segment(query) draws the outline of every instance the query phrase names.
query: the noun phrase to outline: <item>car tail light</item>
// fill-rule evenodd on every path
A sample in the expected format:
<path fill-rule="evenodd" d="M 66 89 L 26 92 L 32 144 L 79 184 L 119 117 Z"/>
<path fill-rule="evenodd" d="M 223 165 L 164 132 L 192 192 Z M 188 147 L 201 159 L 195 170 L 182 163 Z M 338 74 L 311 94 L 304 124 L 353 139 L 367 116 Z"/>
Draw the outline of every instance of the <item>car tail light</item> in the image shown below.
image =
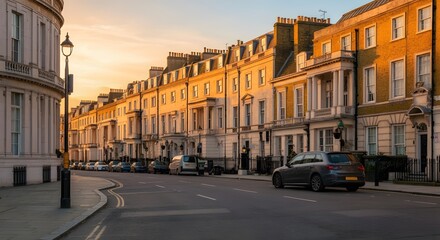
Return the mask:
<path fill-rule="evenodd" d="M 363 173 L 365 171 L 365 167 L 362 165 L 361 164 L 358 168 L 358 170 L 362 171 Z"/>
<path fill-rule="evenodd" d="M 342 168 L 340 166 L 332 165 L 328 165 L 325 167 L 329 170 L 338 170 Z"/>

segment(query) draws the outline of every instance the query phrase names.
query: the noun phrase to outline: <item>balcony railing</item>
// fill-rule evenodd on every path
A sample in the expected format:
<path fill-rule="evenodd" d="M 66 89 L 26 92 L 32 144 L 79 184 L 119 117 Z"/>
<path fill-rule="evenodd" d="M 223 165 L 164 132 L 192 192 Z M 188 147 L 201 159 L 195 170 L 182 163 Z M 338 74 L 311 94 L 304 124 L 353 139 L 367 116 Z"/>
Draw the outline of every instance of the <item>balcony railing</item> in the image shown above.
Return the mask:
<path fill-rule="evenodd" d="M 355 53 L 352 51 L 348 51 L 342 50 L 344 51 L 340 51 L 324 54 L 324 55 L 313 58 L 306 61 L 304 68 L 310 67 L 327 62 L 332 61 L 340 61 L 343 59 L 347 59 L 354 60 L 355 58 Z"/>
<path fill-rule="evenodd" d="M 27 75 L 30 75 L 31 73 L 31 68 L 27 65 L 22 64 L 20 63 L 9 61 L 5 61 L 5 69 L 8 71 L 19 73 Z"/>
<path fill-rule="evenodd" d="M 282 127 L 288 125 L 290 125 L 303 124 L 304 120 L 304 118 L 300 117 L 296 118 L 292 118 L 277 120 L 274 121 L 274 127 Z"/>

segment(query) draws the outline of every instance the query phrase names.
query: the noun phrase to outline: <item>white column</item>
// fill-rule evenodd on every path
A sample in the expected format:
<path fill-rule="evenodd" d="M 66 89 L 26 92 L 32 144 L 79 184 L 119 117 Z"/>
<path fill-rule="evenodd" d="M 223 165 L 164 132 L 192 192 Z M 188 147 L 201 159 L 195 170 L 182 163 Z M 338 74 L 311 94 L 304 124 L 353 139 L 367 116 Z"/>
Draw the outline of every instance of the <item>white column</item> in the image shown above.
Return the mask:
<path fill-rule="evenodd" d="M 203 108 L 203 118 L 204 122 L 202 128 L 205 131 L 207 131 L 208 127 L 209 115 L 209 107 L 207 106 Z"/>
<path fill-rule="evenodd" d="M 317 80 L 315 76 L 314 75 L 311 79 L 311 92 L 309 92 L 310 97 L 311 101 L 311 118 L 314 118 L 315 114 L 315 110 L 317 109 Z"/>
<path fill-rule="evenodd" d="M 5 129 L 7 119 L 6 118 L 7 114 L 5 113 L 9 112 L 7 108 L 6 101 L 6 87 L 1 87 L 0 90 L 0 113 L 4 114 L 3 115 L 3 117 L 0 117 L 0 136 L 6 136 L 6 127 Z M 5 143 L 6 142 L 2 142 L 2 144 L 0 144 L 0 153 L 6 153 L 5 148 L 6 148 Z M 4 23 L 0 23 L 0 32 L 3 31 L 1 27 L 1 25 Z M 0 11 L 0 17 L 2 17 L 2 11 Z M 1 2 L 0 2 L 1 5 L 3 3 Z M 3 137 L 4 139 L 5 141 L 5 137 Z M 0 54 L 1 56 L 1 51 Z"/>
<path fill-rule="evenodd" d="M 339 77 L 338 82 L 339 88 L 339 92 L 338 99 L 339 97 L 338 104 L 339 108 L 338 113 L 342 113 L 344 110 L 344 106 L 343 108 L 344 102 L 344 70 L 340 69 L 342 70 L 339 70 Z"/>
<path fill-rule="evenodd" d="M 331 113 L 334 117 L 338 112 L 337 109 L 339 97 L 338 93 L 340 93 L 338 90 L 338 71 L 334 71 L 333 73 L 332 86 L 333 89 L 332 96 L 333 94 L 332 99 Z"/>
<path fill-rule="evenodd" d="M 312 105 L 312 78 L 307 78 L 307 103 L 306 118 L 308 119 L 312 118 L 311 117 L 310 113 L 311 115 Z"/>
<path fill-rule="evenodd" d="M 322 108 L 322 80 L 320 79 L 315 78 L 315 82 L 314 80 L 315 85 L 315 89 L 313 93 L 315 93 L 315 95 L 313 99 L 315 103 L 314 106 L 314 110 L 321 110 Z"/>
<path fill-rule="evenodd" d="M 23 96 L 23 105 L 22 114 L 23 134 L 23 140 L 24 138 L 23 145 L 24 149 L 22 149 L 25 155 L 26 154 L 31 154 L 32 149 L 31 126 L 31 119 L 35 119 L 31 116 L 32 112 L 32 95 L 31 97 L 32 92 L 30 92 L 26 91 Z"/>
<path fill-rule="evenodd" d="M 338 72 L 336 71 L 333 72 L 332 87 L 333 88 L 332 91 L 332 108 L 337 108 L 335 107 L 341 104 L 337 101 L 339 100 L 338 96 L 338 92 L 340 92 L 340 89 L 338 89 Z M 333 113 L 333 110 L 332 111 Z"/>

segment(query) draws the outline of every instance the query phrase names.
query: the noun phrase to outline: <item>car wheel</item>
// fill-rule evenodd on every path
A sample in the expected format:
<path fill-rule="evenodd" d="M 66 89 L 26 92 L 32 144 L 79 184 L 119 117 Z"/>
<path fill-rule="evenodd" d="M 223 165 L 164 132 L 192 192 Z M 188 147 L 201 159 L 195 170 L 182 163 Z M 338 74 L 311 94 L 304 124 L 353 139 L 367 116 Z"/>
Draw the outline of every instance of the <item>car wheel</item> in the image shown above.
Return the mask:
<path fill-rule="evenodd" d="M 154 168 L 153 173 L 154 174 L 156 174 L 156 170 Z"/>
<path fill-rule="evenodd" d="M 317 192 L 322 191 L 324 190 L 324 186 L 321 176 L 317 174 L 316 174 L 314 175 L 313 175 L 310 181 L 310 184 L 312 191 Z"/>
<path fill-rule="evenodd" d="M 273 184 L 275 187 L 276 188 L 283 188 L 284 186 L 282 180 L 281 174 L 280 173 L 276 173 L 273 178 Z"/>
<path fill-rule="evenodd" d="M 347 191 L 351 192 L 355 192 L 360 188 L 357 186 L 349 186 L 345 188 L 347 189 Z"/>

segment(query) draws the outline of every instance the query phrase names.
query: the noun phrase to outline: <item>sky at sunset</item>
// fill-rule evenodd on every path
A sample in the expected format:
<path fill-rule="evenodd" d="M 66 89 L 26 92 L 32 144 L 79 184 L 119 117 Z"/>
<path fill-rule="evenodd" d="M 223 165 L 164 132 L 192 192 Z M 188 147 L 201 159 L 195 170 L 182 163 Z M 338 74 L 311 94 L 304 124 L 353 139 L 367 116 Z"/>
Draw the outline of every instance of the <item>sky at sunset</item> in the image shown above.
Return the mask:
<path fill-rule="evenodd" d="M 128 0 L 124 1 L 116 0 L 70 0 L 65 2 L 63 13 L 66 22 L 62 28 L 61 42 L 68 31 L 71 40 L 75 46 L 73 53 L 69 58 L 69 72 L 74 75 L 74 92 L 69 99 L 69 106 L 74 107 L 78 105 L 80 100 L 97 100 L 97 96 L 101 93 L 108 93 L 110 88 L 122 89 L 126 88 L 127 83 L 148 78 L 148 71 L 151 66 L 165 67 L 168 52 L 177 52 L 186 53 L 203 51 L 204 47 L 215 49 L 226 49 L 227 45 L 235 44 L 238 40 L 247 41 L 272 30 L 277 17 L 295 18 L 300 15 L 305 16 L 322 18 L 324 13 L 319 10 L 326 11 L 325 18 L 331 18 L 331 23 L 335 23 L 344 13 L 371 1 L 369 0 L 253 0 Z M 61 66 L 62 76 L 64 71 L 64 57 L 62 56 Z"/>

